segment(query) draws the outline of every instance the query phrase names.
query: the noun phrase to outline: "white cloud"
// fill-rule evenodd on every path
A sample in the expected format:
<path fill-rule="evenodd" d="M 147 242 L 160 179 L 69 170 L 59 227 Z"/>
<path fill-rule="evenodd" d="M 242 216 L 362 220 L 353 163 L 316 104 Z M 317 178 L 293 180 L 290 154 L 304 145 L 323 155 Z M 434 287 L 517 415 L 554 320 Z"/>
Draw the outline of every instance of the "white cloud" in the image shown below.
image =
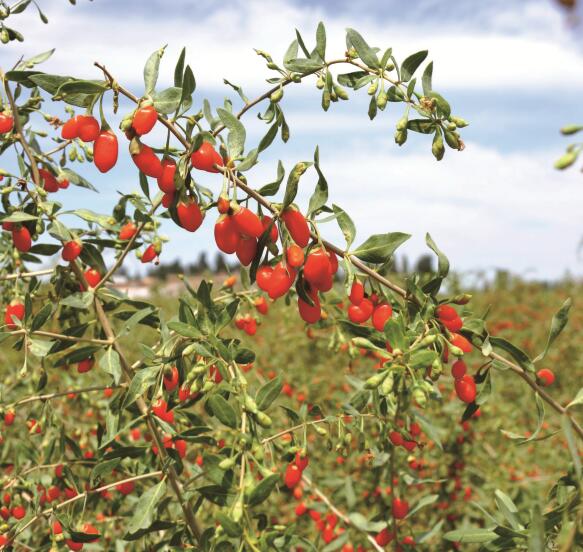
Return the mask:
<path fill-rule="evenodd" d="M 145 59 L 150 52 L 167 41 L 169 45 L 162 76 L 166 82 L 170 81 L 174 62 L 181 47 L 185 44 L 198 81 L 207 90 L 221 87 L 224 76 L 253 90 L 262 88 L 267 71 L 252 51 L 253 47 L 265 49 L 281 57 L 292 38 L 294 26 L 301 29 L 311 43 L 317 21 L 326 20 L 330 56 L 343 52 L 344 30 L 348 25 L 357 28 L 375 45 L 382 47 L 391 45 L 399 59 L 417 50 L 428 48 L 432 59 L 436 60 L 435 80 L 438 88 L 445 91 L 454 88 L 485 89 L 518 88 L 525 89 L 557 85 L 583 87 L 582 54 L 575 49 L 558 12 L 547 3 L 507 3 L 503 9 L 482 10 L 484 21 L 481 27 L 448 17 L 441 24 L 390 17 L 373 19 L 365 14 L 327 13 L 323 8 L 294 6 L 289 0 L 274 0 L 268 3 L 258 0 L 249 0 L 226 4 L 202 14 L 190 3 L 183 0 L 176 10 L 129 15 L 113 9 L 107 11 L 95 5 L 67 6 L 51 6 L 51 25 L 41 26 L 32 9 L 19 17 L 18 24 L 31 29 L 24 43 L 2 48 L 3 66 L 8 52 L 24 52 L 26 56 L 62 43 L 47 69 L 56 72 L 95 76 L 91 63 L 96 60 L 103 61 L 122 82 L 138 83 Z"/>

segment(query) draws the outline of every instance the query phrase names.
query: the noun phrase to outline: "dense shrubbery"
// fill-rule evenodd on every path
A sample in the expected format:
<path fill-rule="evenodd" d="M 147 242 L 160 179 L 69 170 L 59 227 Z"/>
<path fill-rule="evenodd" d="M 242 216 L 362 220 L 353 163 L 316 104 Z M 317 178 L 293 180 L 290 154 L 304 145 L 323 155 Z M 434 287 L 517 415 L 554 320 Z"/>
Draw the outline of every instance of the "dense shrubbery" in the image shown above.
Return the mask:
<path fill-rule="evenodd" d="M 176 65 L 173 87 L 156 90 L 162 48 L 149 58 L 144 69 L 145 90 L 137 97 L 98 63 L 102 81 L 43 73 L 37 68 L 51 53 L 21 62 L 2 75 L 5 97 L 0 118 L 3 158 L 13 155 L 3 172 L 0 256 L 5 319 L 0 339 L 10 367 L 2 388 L 4 493 L 2 546 L 38 550 L 54 548 L 157 549 L 180 547 L 204 550 L 332 550 L 456 548 L 462 543 L 481 543 L 490 550 L 542 550 L 579 544 L 581 462 L 576 443 L 583 433 L 571 410 L 583 402 L 581 391 L 567 408 L 542 387 L 552 384 L 553 372 L 536 364 L 553 365 L 551 345 L 567 323 L 568 300 L 553 318 L 549 336 L 518 346 L 488 330 L 482 308 L 471 307 L 470 296 L 451 286 L 440 292 L 450 264 L 429 235 L 426 242 L 438 259 L 437 272 L 413 274 L 397 283 L 385 275 L 396 250 L 409 236 L 399 232 L 372 235 L 355 247 L 356 230 L 347 212 L 328 201 L 328 187 L 316 150 L 313 161 L 300 161 L 290 170 L 283 193 L 284 167 L 278 165 L 276 181 L 257 187 L 245 176 L 277 138 L 289 139 L 282 98 L 289 85 L 312 79 L 321 91 L 324 111 L 364 87 L 370 96 L 370 119 L 388 107 L 405 109 L 394 131 L 396 144 L 405 144 L 409 131 L 432 135 L 432 154 L 440 161 L 446 148 L 464 149 L 458 130 L 466 124 L 432 86 L 432 63 L 416 76 L 428 53 L 421 51 L 398 62 L 391 50 L 372 49 L 357 31 L 347 30 L 346 51 L 336 60 L 327 59 L 325 27 L 320 23 L 312 51 L 298 33 L 280 64 L 259 50 L 271 72 L 269 91 L 252 101 L 235 85 L 243 105 L 237 112 L 229 98 L 215 111 L 208 102 L 194 106 L 195 78 L 182 53 Z M 193 233 L 203 224 L 214 224 L 217 249 L 240 259 L 240 286 L 234 276 L 220 286 L 205 279 L 193 290 L 185 279 L 185 296 L 177 302 L 131 300 L 108 285 L 131 252 L 137 251 L 143 263 L 153 263 L 165 245 L 158 232 L 163 219 Z M 477 444 L 503 469 L 497 458 L 509 446 L 537 447 L 538 440 L 554 437 L 544 423 L 545 404 L 560 414 L 562 430 L 573 460 L 549 473 L 556 479 L 547 500 L 522 499 L 525 491 L 479 490 L 489 480 L 472 459 Z M 108 215 L 82 208 L 66 213 L 58 199 L 70 184 L 94 188 L 73 166 L 92 161 L 103 174 L 115 168 L 124 133 L 143 193 L 123 195 Z M 539 426 L 530 434 L 504 424 L 508 406 L 493 389 L 494 380 L 512 387 L 521 380 L 529 386 L 528 407 L 523 384 L 515 400 L 529 428 L 534 408 Z M 242 116 L 260 103 L 268 130 L 260 143 L 249 149 Z M 308 205 L 294 204 L 301 177 L 313 170 L 318 182 Z M 339 224 L 347 243 L 341 247 L 321 239 L 319 225 L 332 220 Z M 485 417 L 516 444 L 496 447 L 479 428 Z M 120 134 L 103 114 L 110 101 L 116 114 L 122 97 L 137 105 L 119 118 Z M 487 506 L 495 496 L 497 515 L 460 506 L 475 497 Z M 155 125 L 167 130 L 166 144 L 146 144 Z M 33 271 L 30 266 L 58 255 L 64 261 L 47 270 Z M 65 121 L 51 114 L 52 102 L 65 102 L 70 117 Z M 212 189 L 196 182 L 201 171 L 217 175 Z M 64 224 L 72 214 L 79 226 Z"/>

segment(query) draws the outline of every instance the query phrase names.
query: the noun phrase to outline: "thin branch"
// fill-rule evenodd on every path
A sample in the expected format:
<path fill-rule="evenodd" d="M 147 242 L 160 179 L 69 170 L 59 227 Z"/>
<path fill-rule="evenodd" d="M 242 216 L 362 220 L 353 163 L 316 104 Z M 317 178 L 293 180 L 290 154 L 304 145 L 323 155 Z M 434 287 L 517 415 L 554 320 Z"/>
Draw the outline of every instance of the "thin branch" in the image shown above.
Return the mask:
<path fill-rule="evenodd" d="M 73 394 L 76 395 L 88 392 L 103 391 L 107 389 L 117 389 L 127 387 L 127 384 L 119 384 L 121 385 L 101 386 L 94 386 L 78 389 L 72 389 L 64 391 L 45 394 L 28 397 L 19 400 L 11 404 L 7 405 L 7 408 L 14 408 L 31 402 L 51 400 L 56 398 Z"/>
<path fill-rule="evenodd" d="M 382 552 L 384 549 L 378 545 L 374 537 L 354 524 L 352 522 L 349 517 L 336 507 L 328 497 L 316 486 L 313 483 L 306 475 L 302 475 L 302 480 L 311 488 L 315 495 L 319 497 L 338 518 L 340 518 L 345 524 L 354 528 L 358 531 L 366 534 L 367 539 L 375 550 Z"/>
<path fill-rule="evenodd" d="M 5 275 L 0 276 L 0 281 L 12 280 L 16 279 L 27 278 L 51 274 L 54 272 L 54 269 L 47 269 L 43 270 L 28 272 L 16 273 Z"/>

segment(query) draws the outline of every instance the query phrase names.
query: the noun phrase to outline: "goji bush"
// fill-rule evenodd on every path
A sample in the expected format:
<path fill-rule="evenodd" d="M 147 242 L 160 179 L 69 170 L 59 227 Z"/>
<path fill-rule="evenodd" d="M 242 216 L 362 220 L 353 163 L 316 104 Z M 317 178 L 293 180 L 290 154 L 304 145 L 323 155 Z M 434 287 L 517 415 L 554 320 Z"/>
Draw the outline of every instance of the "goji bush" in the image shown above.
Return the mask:
<path fill-rule="evenodd" d="M 325 25 L 319 24 L 312 49 L 298 32 L 281 62 L 258 50 L 271 72 L 268 91 L 251 101 L 237 85 L 238 99 L 227 98 L 219 108 L 194 99 L 196 80 L 183 51 L 175 66 L 173 87 L 157 89 L 157 79 L 164 48 L 152 53 L 144 67 L 144 91 L 130 91 L 99 62 L 94 80 L 43 73 L 37 68 L 51 53 L 20 61 L 2 74 L 1 151 L 3 155 L 0 269 L 5 316 L 0 338 L 8 374 L 1 388 L 3 496 L 0 547 L 22 550 L 84 549 L 155 550 L 182 548 L 211 551 L 440 549 L 543 550 L 582 546 L 581 465 L 578 443 L 583 434 L 572 410 L 583 403 L 582 390 L 566 407 L 552 396 L 555 373 L 543 363 L 567 321 L 569 299 L 558 311 L 536 357 L 487 328 L 486 317 L 473 312 L 471 296 L 448 282 L 449 261 L 428 234 L 426 242 L 437 257 L 437 272 L 392 280 L 388 275 L 395 252 L 410 236 L 399 231 L 373 235 L 354 245 L 357 231 L 347 211 L 331 202 L 317 148 L 312 161 L 299 161 L 287 174 L 280 162 L 274 182 L 258 186 L 248 174 L 265 150 L 289 139 L 283 96 L 297 84 L 315 81 L 325 111 L 349 97 L 348 90 L 370 95 L 368 116 L 373 119 L 387 108 L 404 110 L 396 125 L 395 142 L 403 146 L 411 132 L 429 135 L 434 158 L 442 160 L 446 148 L 464 150 L 459 130 L 467 125 L 432 86 L 433 66 L 424 50 L 399 61 L 391 49 L 372 48 L 356 30 L 347 29 L 346 46 L 335 59 L 327 56 Z M 515 447 L 543 439 L 545 405 L 559 415 L 570 457 L 564 458 L 546 502 L 523 512 L 503 490 L 494 491 L 495 515 L 479 504 L 472 526 L 458 525 L 451 507 L 459 494 L 468 503 L 474 491 L 464 484 L 467 448 L 476 438 L 475 426 L 494 402 L 492 380 L 500 375 L 505 384 L 532 393 L 539 426 L 531 434 L 505 431 Z M 220 285 L 203 279 L 195 289 L 184 279 L 185 293 L 171 309 L 168 299 L 145 301 L 131 299 L 110 285 L 131 252 L 150 264 L 169 246 L 158 230 L 171 223 L 194 235 L 203 224 L 213 224 L 217 249 L 240 260 L 241 273 Z M 82 174 L 82 163 L 94 163 L 100 172 L 112 175 L 124 144 L 137 170 L 141 193 L 122 194 L 107 215 L 83 207 L 66 212 L 59 200 L 71 185 L 97 190 Z M 243 120 L 255 108 L 268 129 L 259 143 L 249 145 Z M 307 173 L 317 178 L 308 206 L 296 204 L 298 186 Z M 346 242 L 334 245 L 321 237 L 324 223 L 338 223 Z M 148 134 L 158 126 L 167 138 L 156 145 Z M 461 421 L 451 406 L 464 404 Z M 68 117 L 51 114 L 63 106 Z M 35 262 L 51 266 L 33 271 Z"/>

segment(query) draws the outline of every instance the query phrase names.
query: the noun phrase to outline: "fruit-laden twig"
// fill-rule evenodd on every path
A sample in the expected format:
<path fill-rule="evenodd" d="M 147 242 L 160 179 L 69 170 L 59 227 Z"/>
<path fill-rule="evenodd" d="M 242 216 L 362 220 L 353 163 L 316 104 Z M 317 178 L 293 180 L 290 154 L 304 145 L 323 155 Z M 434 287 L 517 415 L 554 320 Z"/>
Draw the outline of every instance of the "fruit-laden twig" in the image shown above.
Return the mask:
<path fill-rule="evenodd" d="M 345 524 L 354 528 L 360 532 L 363 532 L 360 528 L 353 524 L 349 517 L 336 507 L 326 495 L 317 487 L 313 483 L 306 475 L 302 475 L 302 480 L 311 488 L 315 495 L 319 497 L 338 518 L 340 518 Z M 367 539 L 375 550 L 382 552 L 384 550 L 368 532 L 364 532 Z"/>
<path fill-rule="evenodd" d="M 28 522 L 21 527 L 12 535 L 11 540 L 15 538 L 42 517 L 48 516 L 70 504 L 86 497 L 91 494 L 99 493 L 122 484 L 133 482 L 148 478 L 157 477 L 165 474 L 161 471 L 157 471 L 135 476 L 99 487 L 94 489 L 88 490 L 45 510 L 31 518 Z M 3 550 L 7 545 L 0 546 L 0 550 Z"/>

